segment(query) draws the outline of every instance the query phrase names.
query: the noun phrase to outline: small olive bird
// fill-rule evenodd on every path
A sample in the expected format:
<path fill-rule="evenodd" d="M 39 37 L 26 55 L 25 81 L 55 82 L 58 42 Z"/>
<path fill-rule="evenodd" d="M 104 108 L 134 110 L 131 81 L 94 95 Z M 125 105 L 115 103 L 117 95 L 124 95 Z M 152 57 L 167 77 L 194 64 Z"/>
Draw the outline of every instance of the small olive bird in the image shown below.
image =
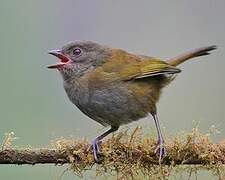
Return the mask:
<path fill-rule="evenodd" d="M 159 155 L 159 162 L 166 154 L 163 137 L 160 128 L 156 105 L 161 93 L 161 89 L 171 82 L 174 78 L 174 74 L 182 72 L 177 66 L 189 59 L 210 54 L 209 52 L 217 48 L 214 46 L 209 46 L 196 49 L 166 61 L 151 57 L 132 54 L 120 49 L 115 49 L 89 41 L 75 41 L 64 46 L 60 49 L 51 51 L 48 53 L 55 56 L 60 59 L 60 63 L 47 67 L 53 69 L 57 69 L 62 75 L 65 90 L 71 102 L 77 106 L 81 111 L 92 119 L 105 126 L 111 126 L 111 128 L 107 131 L 93 140 L 91 146 L 93 150 L 94 158 L 98 162 L 98 155 L 100 152 L 99 143 L 104 137 L 117 130 L 121 125 L 133 122 L 152 114 L 156 126 L 158 138 L 157 145 L 155 152 Z"/>

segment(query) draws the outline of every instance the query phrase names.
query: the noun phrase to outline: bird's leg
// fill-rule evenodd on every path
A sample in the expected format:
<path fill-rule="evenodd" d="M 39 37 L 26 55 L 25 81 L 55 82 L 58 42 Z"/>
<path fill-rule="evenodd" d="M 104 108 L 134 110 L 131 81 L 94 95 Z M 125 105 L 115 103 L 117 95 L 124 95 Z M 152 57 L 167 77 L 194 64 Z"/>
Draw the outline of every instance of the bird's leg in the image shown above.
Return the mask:
<path fill-rule="evenodd" d="M 160 162 L 162 158 L 166 156 L 166 150 L 164 145 L 164 141 L 161 131 L 159 123 L 159 121 L 158 117 L 156 113 L 152 113 L 153 119 L 154 119 L 157 130 L 158 137 L 157 146 L 155 152 L 155 153 L 159 153 L 159 162 Z"/>
<path fill-rule="evenodd" d="M 97 157 L 100 152 L 99 143 L 102 139 L 111 133 L 117 130 L 118 130 L 119 126 L 111 126 L 111 128 L 107 131 L 93 140 L 91 146 L 93 150 L 93 153 L 95 161 L 98 161 L 98 157 Z"/>

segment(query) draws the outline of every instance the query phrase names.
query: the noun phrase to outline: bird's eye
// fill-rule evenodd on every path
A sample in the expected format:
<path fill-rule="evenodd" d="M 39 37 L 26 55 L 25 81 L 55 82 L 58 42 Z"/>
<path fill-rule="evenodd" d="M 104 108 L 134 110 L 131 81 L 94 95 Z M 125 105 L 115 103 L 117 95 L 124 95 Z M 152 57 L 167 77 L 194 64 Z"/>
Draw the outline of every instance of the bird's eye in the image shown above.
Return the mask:
<path fill-rule="evenodd" d="M 73 54 L 76 55 L 76 56 L 81 54 L 81 49 L 77 48 L 76 47 L 73 51 Z"/>

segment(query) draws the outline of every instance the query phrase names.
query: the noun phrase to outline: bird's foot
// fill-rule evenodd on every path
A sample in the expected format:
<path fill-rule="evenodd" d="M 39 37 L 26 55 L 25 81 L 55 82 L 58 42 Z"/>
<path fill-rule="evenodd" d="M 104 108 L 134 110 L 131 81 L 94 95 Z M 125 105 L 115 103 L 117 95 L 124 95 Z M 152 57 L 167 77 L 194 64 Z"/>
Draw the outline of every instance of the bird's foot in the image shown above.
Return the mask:
<path fill-rule="evenodd" d="M 163 139 L 159 139 L 157 143 L 157 146 L 155 150 L 155 153 L 159 155 L 159 163 L 161 163 L 161 161 L 167 154 L 166 149 L 164 144 L 164 140 Z"/>
<path fill-rule="evenodd" d="M 96 162 L 98 162 L 98 154 L 100 154 L 100 150 L 99 145 L 100 141 L 98 139 L 94 139 L 91 144 L 89 148 L 88 147 L 88 152 L 91 148 L 93 151 L 93 155 Z"/>

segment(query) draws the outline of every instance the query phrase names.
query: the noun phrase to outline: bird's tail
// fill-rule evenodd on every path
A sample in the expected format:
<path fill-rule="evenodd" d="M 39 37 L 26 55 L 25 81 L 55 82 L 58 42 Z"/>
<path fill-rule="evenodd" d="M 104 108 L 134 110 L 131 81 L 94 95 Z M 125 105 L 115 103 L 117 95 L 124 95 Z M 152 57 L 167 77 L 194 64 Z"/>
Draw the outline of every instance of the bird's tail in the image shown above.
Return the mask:
<path fill-rule="evenodd" d="M 210 51 L 214 50 L 218 47 L 216 46 L 206 46 L 208 47 L 203 47 L 196 49 L 193 50 L 186 53 L 182 54 L 181 55 L 171 59 L 167 61 L 167 63 L 173 66 L 176 66 L 192 58 L 198 57 L 201 56 L 209 55 L 210 53 Z"/>

